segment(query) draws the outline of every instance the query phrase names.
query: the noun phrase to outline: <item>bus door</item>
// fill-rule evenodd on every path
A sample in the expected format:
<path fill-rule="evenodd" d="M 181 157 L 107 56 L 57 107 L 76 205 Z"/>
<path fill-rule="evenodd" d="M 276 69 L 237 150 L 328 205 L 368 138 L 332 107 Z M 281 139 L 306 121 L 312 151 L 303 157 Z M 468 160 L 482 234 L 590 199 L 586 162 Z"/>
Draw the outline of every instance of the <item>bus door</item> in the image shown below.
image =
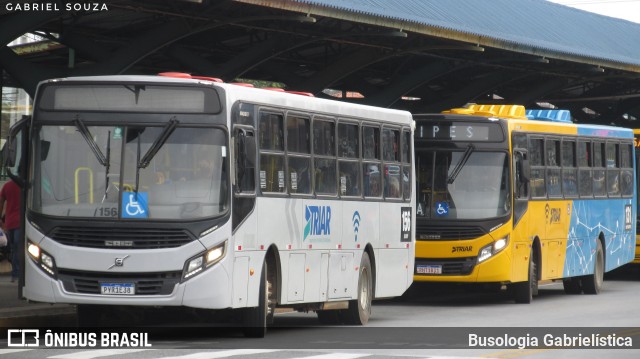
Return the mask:
<path fill-rule="evenodd" d="M 233 107 L 232 113 L 233 123 L 231 132 L 233 157 L 232 161 L 234 169 L 233 174 L 232 227 L 233 232 L 232 251 L 236 248 L 242 248 L 255 249 L 257 245 L 257 217 L 254 210 L 256 199 L 255 183 L 256 149 L 255 124 L 254 125 L 255 110 L 253 105 L 241 103 Z M 256 264 L 250 263 L 250 258 L 238 252 L 234 260 L 233 297 L 234 306 L 246 305 L 248 296 L 249 280 L 249 270 L 250 266 L 256 267 Z"/>
<path fill-rule="evenodd" d="M 513 165 L 513 226 L 512 239 L 513 243 L 512 247 L 514 251 L 512 265 L 513 281 L 521 281 L 527 279 L 528 271 L 527 260 L 531 253 L 531 244 L 528 215 L 530 179 L 529 154 L 527 148 L 527 138 L 525 134 L 514 134 L 512 139 L 513 149 L 512 161 Z"/>

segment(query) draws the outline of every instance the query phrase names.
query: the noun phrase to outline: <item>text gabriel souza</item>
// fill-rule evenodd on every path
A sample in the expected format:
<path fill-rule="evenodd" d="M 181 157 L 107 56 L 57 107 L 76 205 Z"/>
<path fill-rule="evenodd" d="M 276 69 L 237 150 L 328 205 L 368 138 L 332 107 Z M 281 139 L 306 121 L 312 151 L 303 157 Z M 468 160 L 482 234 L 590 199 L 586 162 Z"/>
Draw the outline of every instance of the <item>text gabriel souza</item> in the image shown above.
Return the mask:
<path fill-rule="evenodd" d="M 55 11 L 59 11 L 63 10 L 68 11 L 107 11 L 109 10 L 106 3 L 92 2 L 75 2 L 67 3 L 62 6 L 56 2 L 8 2 L 5 6 L 5 10 L 10 12 L 19 11 L 36 11 L 40 12 Z"/>
<path fill-rule="evenodd" d="M 569 335 L 565 334 L 561 335 L 545 334 L 540 341 L 538 337 L 527 334 L 524 336 L 511 336 L 507 334 L 500 336 L 483 336 L 475 334 L 469 334 L 469 338 L 468 343 L 469 347 L 495 347 L 518 348 L 518 349 L 548 347 L 577 347 L 582 348 L 605 347 L 613 348 L 620 347 L 633 347 L 632 337 L 618 336 L 615 334 L 599 335 L 601 334 L 575 335 Z"/>

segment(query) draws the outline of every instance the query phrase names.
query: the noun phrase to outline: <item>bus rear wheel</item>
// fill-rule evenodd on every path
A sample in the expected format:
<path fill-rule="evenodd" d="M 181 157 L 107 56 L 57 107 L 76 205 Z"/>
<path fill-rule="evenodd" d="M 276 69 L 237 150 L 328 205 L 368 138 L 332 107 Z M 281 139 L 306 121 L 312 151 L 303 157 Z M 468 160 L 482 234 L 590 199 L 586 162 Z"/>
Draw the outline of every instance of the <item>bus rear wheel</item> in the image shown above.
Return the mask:
<path fill-rule="evenodd" d="M 368 253 L 364 252 L 362 256 L 359 272 L 357 299 L 349 301 L 349 307 L 340 313 L 344 323 L 348 325 L 363 325 L 367 323 L 371 314 L 371 305 L 373 297 L 373 291 L 372 268 Z"/>
<path fill-rule="evenodd" d="M 604 278 L 604 255 L 601 242 L 600 240 L 597 240 L 596 251 L 594 261 L 594 269 L 593 274 L 581 277 L 582 287 L 585 294 L 598 294 L 601 290 Z"/>

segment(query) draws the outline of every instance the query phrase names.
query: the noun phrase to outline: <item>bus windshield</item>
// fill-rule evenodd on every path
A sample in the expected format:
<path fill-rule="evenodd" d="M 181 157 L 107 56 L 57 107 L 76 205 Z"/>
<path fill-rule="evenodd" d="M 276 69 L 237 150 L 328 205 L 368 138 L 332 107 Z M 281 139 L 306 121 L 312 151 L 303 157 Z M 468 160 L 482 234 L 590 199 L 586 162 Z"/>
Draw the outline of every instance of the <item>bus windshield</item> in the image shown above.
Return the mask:
<path fill-rule="evenodd" d="M 106 126 L 88 125 L 76 120 L 75 124 L 59 126 L 42 126 L 35 133 L 34 143 L 40 156 L 34 156 L 34 188 L 29 202 L 31 211 L 47 215 L 67 217 L 103 217 L 134 219 L 195 219 L 213 217 L 226 213 L 228 205 L 227 145 L 225 132 L 219 128 L 192 128 L 179 126 L 171 131 L 167 131 L 165 126 L 128 125 L 124 126 Z M 156 149 L 149 150 L 155 143 Z"/>
<path fill-rule="evenodd" d="M 416 156 L 417 188 L 418 201 L 417 216 L 422 218 L 469 220 L 493 218 L 503 216 L 510 212 L 510 197 L 508 157 L 505 152 L 483 152 L 474 150 L 470 147 L 463 151 L 418 151 Z"/>

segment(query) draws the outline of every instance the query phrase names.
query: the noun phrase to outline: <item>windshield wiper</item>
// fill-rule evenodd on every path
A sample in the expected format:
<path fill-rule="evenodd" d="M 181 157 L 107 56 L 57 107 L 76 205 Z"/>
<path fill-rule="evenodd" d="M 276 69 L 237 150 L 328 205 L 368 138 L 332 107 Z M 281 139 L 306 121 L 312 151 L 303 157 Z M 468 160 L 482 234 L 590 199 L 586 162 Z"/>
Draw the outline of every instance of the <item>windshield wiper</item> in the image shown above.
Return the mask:
<path fill-rule="evenodd" d="M 108 159 L 104 155 L 99 148 L 98 144 L 94 140 L 90 132 L 82 120 L 78 117 L 73 122 L 91 149 L 99 163 L 104 166 L 108 166 Z"/>
<path fill-rule="evenodd" d="M 168 138 L 179 124 L 179 121 L 174 117 L 172 117 L 164 128 L 162 132 L 156 139 L 152 145 L 149 149 L 145 154 L 141 160 L 140 158 L 141 150 L 140 139 L 141 133 L 138 134 L 137 153 L 137 159 L 136 176 L 134 192 L 138 193 L 139 179 L 139 173 L 141 168 L 147 168 L 153 158 L 164 144 Z"/>
<path fill-rule="evenodd" d="M 110 136 L 111 131 L 108 131 L 106 152 L 107 152 L 106 156 L 105 173 L 105 192 L 102 201 L 103 204 L 107 196 L 110 185 L 109 179 L 110 161 L 110 144 L 111 134 Z"/>
<path fill-rule="evenodd" d="M 470 156 L 474 149 L 474 145 L 470 144 L 469 145 L 465 151 L 462 158 L 458 162 L 448 178 L 447 181 L 448 184 L 453 184 L 453 183 L 468 160 Z"/>
<path fill-rule="evenodd" d="M 169 120 L 169 121 L 161 133 L 146 153 L 141 160 L 138 161 L 138 169 L 142 168 L 146 168 L 150 163 L 153 158 L 159 150 L 164 144 L 168 138 L 175 129 L 180 122 L 174 117 Z"/>

